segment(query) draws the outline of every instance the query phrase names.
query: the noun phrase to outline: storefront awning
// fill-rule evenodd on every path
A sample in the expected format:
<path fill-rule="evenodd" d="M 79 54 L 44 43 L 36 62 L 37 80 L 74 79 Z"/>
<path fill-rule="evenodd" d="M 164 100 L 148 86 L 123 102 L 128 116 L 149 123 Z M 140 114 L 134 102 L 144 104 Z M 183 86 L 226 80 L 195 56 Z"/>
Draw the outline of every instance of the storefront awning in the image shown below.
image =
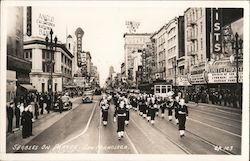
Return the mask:
<path fill-rule="evenodd" d="M 32 85 L 28 84 L 21 84 L 20 86 L 24 88 L 28 91 L 37 91 Z"/>

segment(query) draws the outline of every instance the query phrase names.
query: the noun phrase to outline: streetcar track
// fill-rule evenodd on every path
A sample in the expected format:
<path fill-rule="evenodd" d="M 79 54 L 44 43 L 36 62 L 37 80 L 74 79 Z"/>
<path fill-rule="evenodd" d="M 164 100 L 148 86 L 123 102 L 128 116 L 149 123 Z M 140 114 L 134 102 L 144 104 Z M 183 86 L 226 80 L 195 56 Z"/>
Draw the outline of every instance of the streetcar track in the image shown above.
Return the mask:
<path fill-rule="evenodd" d="M 241 129 L 241 127 L 228 124 L 217 121 L 216 121 L 212 119 L 204 118 L 205 117 L 195 116 L 197 117 L 205 119 L 213 122 L 216 123 L 223 125 L 229 126 L 234 128 Z M 192 118 L 191 116 L 190 118 Z"/>
<path fill-rule="evenodd" d="M 212 114 L 207 112 L 204 112 L 200 110 L 194 109 L 192 107 L 192 111 L 194 111 L 199 112 L 204 114 L 213 116 L 218 117 L 220 118 L 229 120 L 241 123 L 243 122 L 240 120 L 230 118 L 221 116 L 216 114 Z"/>
<path fill-rule="evenodd" d="M 215 144 L 210 141 L 209 141 L 206 139 L 188 130 L 184 130 L 188 133 L 189 133 L 197 138 L 201 141 L 209 145 L 210 147 L 211 145 L 214 149 L 216 146 L 219 146 Z M 235 154 L 227 150 L 220 149 L 220 151 L 221 151 L 226 154 L 231 155 L 235 155 Z M 175 128 L 177 129 L 176 125 L 172 122 L 172 123 L 169 124 L 171 125 Z M 159 129 L 163 134 L 165 133 L 163 131 Z"/>
<path fill-rule="evenodd" d="M 165 138 L 178 147 L 187 154 L 191 154 L 192 153 L 188 151 L 186 147 L 180 145 L 174 141 L 168 136 L 164 134 L 161 130 L 158 130 L 158 128 L 154 126 L 149 126 L 147 123 L 146 126 L 148 126 L 152 128 L 152 127 L 156 129 L 155 130 L 159 131 L 163 136 Z M 135 125 L 135 123 L 134 120 L 131 118 L 131 119 Z M 143 131 L 140 129 L 139 127 L 140 131 Z M 137 128 L 138 128 L 138 127 L 136 124 Z M 148 138 L 147 135 L 146 137 Z M 151 142 L 149 139 L 148 140 Z"/>

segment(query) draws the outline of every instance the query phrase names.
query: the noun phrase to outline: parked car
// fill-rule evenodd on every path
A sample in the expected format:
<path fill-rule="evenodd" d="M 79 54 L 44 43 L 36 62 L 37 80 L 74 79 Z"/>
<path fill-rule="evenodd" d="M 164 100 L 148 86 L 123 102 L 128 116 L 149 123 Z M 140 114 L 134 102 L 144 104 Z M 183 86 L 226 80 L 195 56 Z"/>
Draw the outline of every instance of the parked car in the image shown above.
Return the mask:
<path fill-rule="evenodd" d="M 69 96 L 65 95 L 60 98 L 61 100 L 62 98 L 63 106 L 62 110 L 71 110 L 72 108 L 72 103 L 69 99 Z M 54 104 L 54 110 L 59 110 L 59 100 L 57 100 Z"/>
<path fill-rule="evenodd" d="M 82 99 L 83 103 L 92 103 L 93 101 L 93 92 L 91 91 L 85 91 L 83 94 Z"/>

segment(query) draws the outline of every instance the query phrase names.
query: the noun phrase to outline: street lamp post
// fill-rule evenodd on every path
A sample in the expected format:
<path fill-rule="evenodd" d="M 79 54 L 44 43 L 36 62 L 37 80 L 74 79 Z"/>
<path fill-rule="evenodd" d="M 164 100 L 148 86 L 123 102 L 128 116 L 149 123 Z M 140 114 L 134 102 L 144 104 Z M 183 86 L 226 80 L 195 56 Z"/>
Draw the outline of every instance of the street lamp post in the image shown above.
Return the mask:
<path fill-rule="evenodd" d="M 236 33 L 235 36 L 235 41 L 234 39 L 231 41 L 232 45 L 232 50 L 235 50 L 236 58 L 236 81 L 237 87 L 238 89 L 239 79 L 239 69 L 238 71 L 239 65 L 239 50 L 243 49 L 242 44 L 243 44 L 243 40 L 242 39 L 238 39 L 239 35 L 238 37 L 238 33 Z"/>
<path fill-rule="evenodd" d="M 52 40 L 53 35 L 53 31 L 51 28 L 50 33 L 50 41 L 49 43 L 49 38 L 47 35 L 45 39 L 46 43 L 46 49 L 50 55 L 50 59 L 47 63 L 49 64 L 50 73 L 49 84 L 49 91 L 51 103 L 51 107 L 53 107 L 53 74 L 52 76 L 53 72 L 54 58 L 54 53 L 56 50 L 57 41 L 57 37 L 55 35 L 54 42 L 53 44 L 53 38 Z M 55 46 L 55 50 L 53 50 L 54 48 Z"/>

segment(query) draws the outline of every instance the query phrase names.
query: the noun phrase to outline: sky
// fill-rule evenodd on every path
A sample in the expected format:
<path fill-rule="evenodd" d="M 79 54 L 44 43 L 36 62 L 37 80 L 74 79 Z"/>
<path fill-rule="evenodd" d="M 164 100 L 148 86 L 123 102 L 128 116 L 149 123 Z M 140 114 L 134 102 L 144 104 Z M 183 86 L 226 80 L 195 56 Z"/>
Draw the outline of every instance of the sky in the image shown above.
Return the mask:
<path fill-rule="evenodd" d="M 54 17 L 55 21 L 55 27 L 54 32 L 60 42 L 66 43 L 66 33 L 73 35 L 76 29 L 80 27 L 84 30 L 84 34 L 82 44 L 82 49 L 91 53 L 93 64 L 97 66 L 100 76 L 100 84 L 103 85 L 108 75 L 110 66 L 114 66 L 115 72 L 120 72 L 120 68 L 121 64 L 124 60 L 124 43 L 123 34 L 129 31 L 128 30 L 125 24 L 126 21 L 137 21 L 141 23 L 136 33 L 152 33 L 158 30 L 170 20 L 177 16 L 181 16 L 187 8 L 183 8 L 153 7 L 114 7 L 104 6 L 106 7 L 36 7 L 36 9 L 42 12 Z"/>

